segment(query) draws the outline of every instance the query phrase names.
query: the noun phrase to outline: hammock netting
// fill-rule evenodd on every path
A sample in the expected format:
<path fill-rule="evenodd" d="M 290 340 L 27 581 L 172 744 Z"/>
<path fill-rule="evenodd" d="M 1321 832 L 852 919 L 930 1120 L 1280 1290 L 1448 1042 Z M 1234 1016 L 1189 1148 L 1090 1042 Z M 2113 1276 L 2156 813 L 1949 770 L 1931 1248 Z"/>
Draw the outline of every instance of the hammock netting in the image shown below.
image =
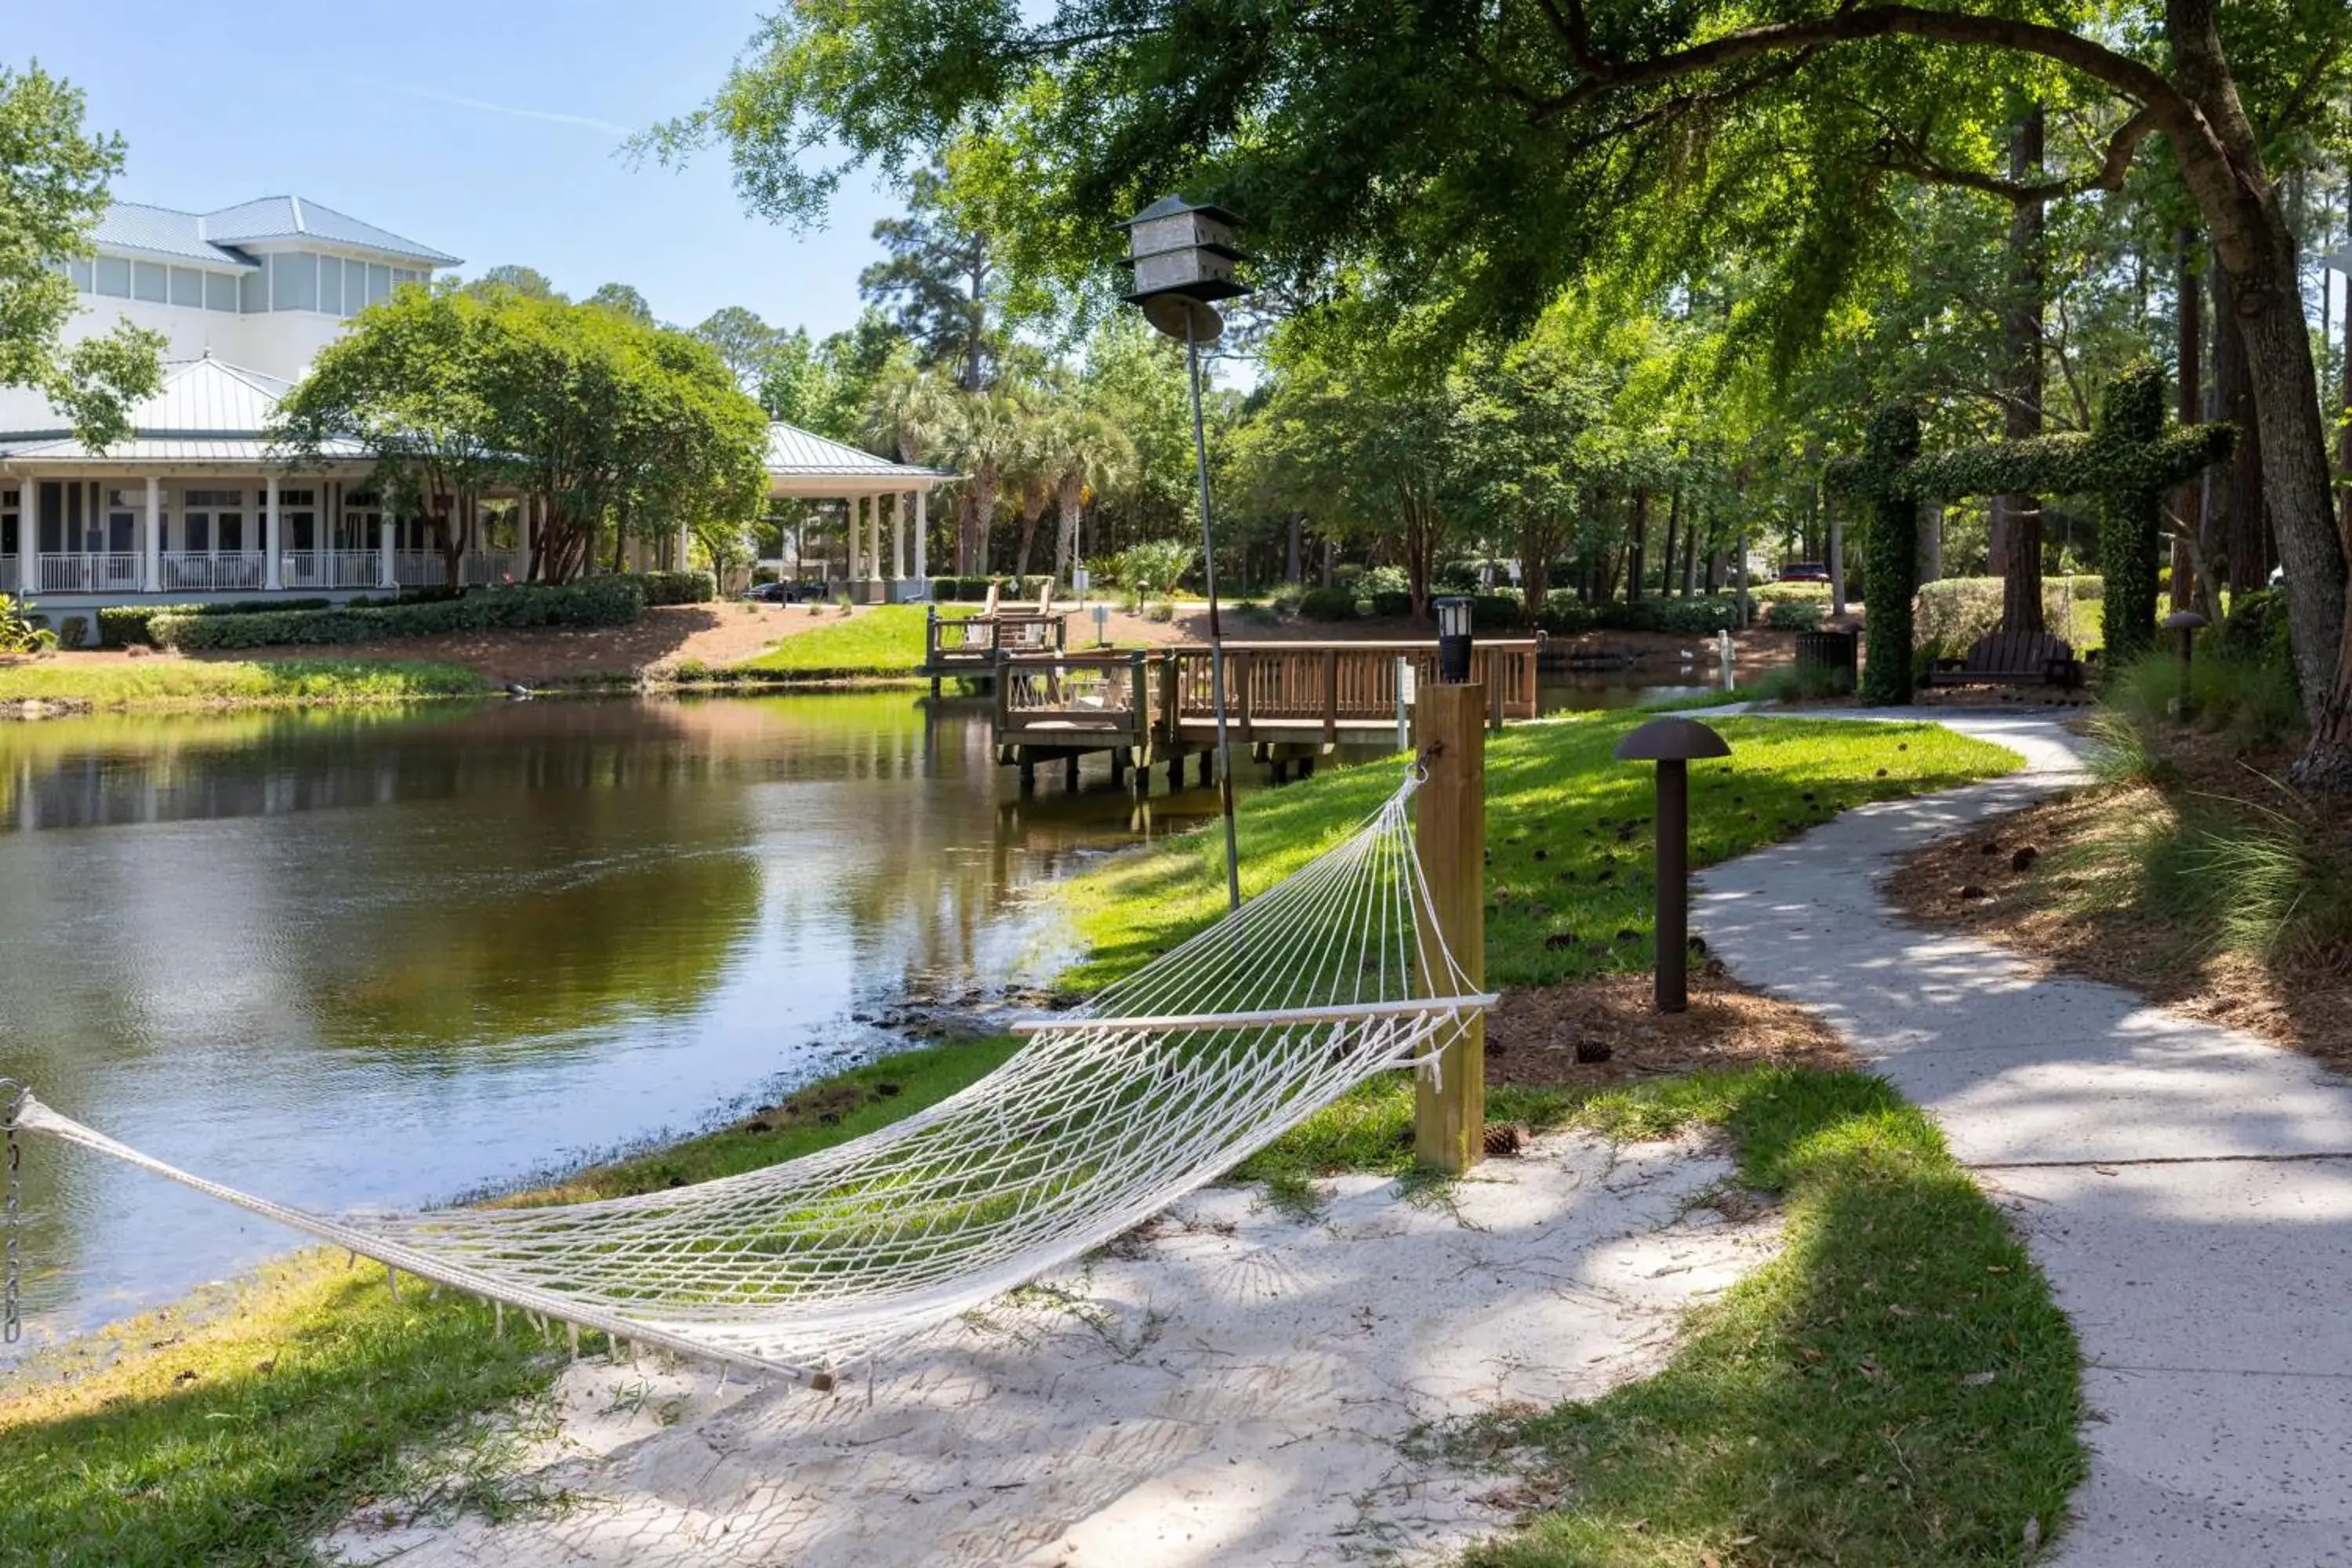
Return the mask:
<path fill-rule="evenodd" d="M 617 1339 L 821 1384 L 897 1343 L 1097 1248 L 1222 1173 L 1370 1076 L 1413 1063 L 1429 1064 L 1491 998 L 1477 992 L 1439 935 L 1406 808 L 1416 784 L 1412 774 L 1371 819 L 1297 872 L 1070 1012 L 1014 1026 L 1028 1041 L 999 1069 L 954 1096 L 877 1131 L 789 1163 L 673 1190 L 560 1205 L 448 1209 L 405 1215 L 327 1218 L 241 1192 L 142 1154 L 23 1094 L 13 1123 L 115 1157 L 422 1279 Z"/>

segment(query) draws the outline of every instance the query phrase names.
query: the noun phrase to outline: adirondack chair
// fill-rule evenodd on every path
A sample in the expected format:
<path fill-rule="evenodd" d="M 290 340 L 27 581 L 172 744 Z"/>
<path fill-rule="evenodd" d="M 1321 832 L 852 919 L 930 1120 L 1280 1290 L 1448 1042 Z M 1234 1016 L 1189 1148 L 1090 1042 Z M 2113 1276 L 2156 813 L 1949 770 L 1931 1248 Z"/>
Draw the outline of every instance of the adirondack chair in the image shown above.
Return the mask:
<path fill-rule="evenodd" d="M 2071 689 L 2082 686 L 2084 668 L 2068 643 L 2046 632 L 1996 631 L 1976 641 L 1964 658 L 1937 658 L 1926 679 L 1929 687 L 1998 684 L 2047 684 Z"/>

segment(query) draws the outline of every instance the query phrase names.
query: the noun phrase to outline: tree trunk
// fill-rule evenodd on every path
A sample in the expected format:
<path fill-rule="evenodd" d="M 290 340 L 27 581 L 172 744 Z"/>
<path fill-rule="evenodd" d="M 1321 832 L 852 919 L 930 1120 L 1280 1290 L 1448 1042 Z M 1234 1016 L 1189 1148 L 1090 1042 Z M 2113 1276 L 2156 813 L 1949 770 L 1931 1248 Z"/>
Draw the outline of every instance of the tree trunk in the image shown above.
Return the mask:
<path fill-rule="evenodd" d="M 1681 530 L 1681 492 L 1678 481 L 1671 489 L 1669 514 L 1664 535 L 1664 551 L 1660 581 L 1660 597 L 1672 595 L 1678 539 Z"/>
<path fill-rule="evenodd" d="M 1082 481 L 1075 478 L 1066 478 L 1060 488 L 1058 499 L 1059 513 L 1056 538 L 1055 574 L 1057 581 L 1075 588 L 1076 569 L 1079 563 L 1078 545 L 1084 495 Z"/>
<path fill-rule="evenodd" d="M 1284 581 L 1290 585 L 1297 585 L 1302 582 L 1303 528 L 1306 512 L 1295 509 L 1288 512 L 1286 521 L 1286 558 Z"/>
<path fill-rule="evenodd" d="M 2200 422 L 2202 412 L 2201 372 L 2203 353 L 2202 293 L 2198 264 L 2197 231 L 2184 227 L 2176 233 L 2177 318 L 2177 418 L 2182 426 Z M 2175 496 L 2174 507 L 2181 532 L 2173 542 L 2170 604 L 2177 612 L 2193 605 L 2196 586 L 2195 554 L 2190 543 L 2200 536 L 2205 478 L 2200 474 L 2185 480 Z"/>
<path fill-rule="evenodd" d="M 1519 545 L 1521 581 L 1525 618 L 1529 625 L 1536 624 L 1544 612 L 1550 590 L 1549 562 L 1559 544 L 1561 531 L 1556 519 L 1529 522 L 1521 531 Z"/>
<path fill-rule="evenodd" d="M 1930 500 L 1921 506 L 1919 516 L 1919 536 L 1917 552 L 1917 581 L 1922 584 L 1939 580 L 1942 574 L 1942 554 L 1945 503 Z"/>
<path fill-rule="evenodd" d="M 1685 526 L 1685 547 L 1683 552 L 1680 596 L 1686 600 L 1693 596 L 1697 552 L 1698 525 L 1695 511 L 1693 517 Z"/>
<path fill-rule="evenodd" d="M 1024 578 L 1027 575 L 1035 533 L 1045 511 L 1044 497 L 1040 494 L 1024 498 L 1022 511 L 1021 530 L 1016 555 L 1015 576 Z"/>
<path fill-rule="evenodd" d="M 2263 447 L 2244 333 L 2236 318 L 2233 289 L 2226 275 L 2216 281 L 2216 383 L 2221 403 L 2221 417 L 2237 426 L 2242 433 L 2215 491 L 2220 511 L 2215 531 L 2226 583 L 2232 593 L 2254 592 L 2266 585 L 2273 561 L 2272 531 L 2264 503 Z"/>
<path fill-rule="evenodd" d="M 2005 437 L 2013 440 L 2036 438 L 2043 430 L 2043 317 L 2046 302 L 2044 211 L 2040 200 L 2018 203 L 2008 233 L 2010 290 L 2001 327 L 2005 363 L 2002 384 Z M 2042 584 L 2041 502 L 2032 495 L 2005 495 L 1991 499 L 1990 558 L 2004 580 L 2000 631 L 2036 634 L 2044 630 Z M 2038 182 L 2042 177 L 2045 121 L 2043 107 L 2036 102 L 2012 130 L 2009 152 L 2010 176 L 2014 182 Z"/>
<path fill-rule="evenodd" d="M 1637 601 L 1642 597 L 1645 573 L 1650 495 L 1646 489 L 1634 491 L 1630 510 L 1626 596 L 1629 603 Z"/>

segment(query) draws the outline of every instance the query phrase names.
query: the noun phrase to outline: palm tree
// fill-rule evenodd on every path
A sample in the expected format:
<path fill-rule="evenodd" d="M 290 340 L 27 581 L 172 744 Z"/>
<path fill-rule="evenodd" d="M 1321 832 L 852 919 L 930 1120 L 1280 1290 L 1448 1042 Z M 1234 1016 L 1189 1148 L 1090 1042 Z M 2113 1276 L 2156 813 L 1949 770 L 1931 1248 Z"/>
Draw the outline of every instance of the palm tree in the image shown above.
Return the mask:
<path fill-rule="evenodd" d="M 860 435 L 867 445 L 904 463 L 919 466 L 940 447 L 955 421 L 957 396 L 953 389 L 935 374 L 900 359 L 888 365 L 875 381 L 862 414 Z"/>
<path fill-rule="evenodd" d="M 1133 442 L 1117 422 L 1100 410 L 1067 397 L 1055 401 L 1039 422 L 1039 469 L 1046 488 L 1060 505 L 1053 568 L 1057 581 L 1074 584 L 1073 570 L 1078 560 L 1078 531 L 1081 514 L 1087 497 L 1130 481 L 1139 460 Z"/>
<path fill-rule="evenodd" d="M 953 426 L 943 435 L 946 451 L 965 476 L 957 554 L 959 575 L 978 575 L 986 572 L 987 534 L 1006 475 L 1019 470 L 1024 442 L 1024 410 L 1019 397 L 1001 388 L 959 397 Z"/>

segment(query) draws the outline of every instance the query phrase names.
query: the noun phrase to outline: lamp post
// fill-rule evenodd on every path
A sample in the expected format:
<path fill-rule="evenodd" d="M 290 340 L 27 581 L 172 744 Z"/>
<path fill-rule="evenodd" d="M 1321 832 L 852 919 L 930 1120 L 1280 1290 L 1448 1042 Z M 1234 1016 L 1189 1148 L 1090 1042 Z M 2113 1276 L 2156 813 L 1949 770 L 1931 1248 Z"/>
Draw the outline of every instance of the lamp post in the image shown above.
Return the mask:
<path fill-rule="evenodd" d="M 2179 692 L 2176 701 L 2176 718 L 2185 724 L 2190 718 L 2191 672 L 2194 633 L 2209 624 L 2207 617 L 2194 610 L 2181 610 L 2169 615 L 2162 624 L 2165 629 L 2177 633 Z"/>
<path fill-rule="evenodd" d="M 1704 724 L 1675 716 L 1647 722 L 1625 736 L 1613 752 L 1616 760 L 1655 762 L 1655 1009 L 1662 1013 L 1678 1013 L 1686 1009 L 1688 840 L 1687 761 L 1727 756 L 1730 749 L 1718 733 Z"/>
<path fill-rule="evenodd" d="M 1441 683 L 1454 685 L 1469 683 L 1472 670 L 1472 605 L 1467 597 L 1449 596 L 1434 599 L 1430 603 L 1438 628 L 1438 671 Z"/>
<path fill-rule="evenodd" d="M 1220 337 L 1223 321 L 1211 302 L 1246 294 L 1247 289 L 1233 278 L 1234 264 L 1251 258 L 1231 245 L 1234 216 L 1223 209 L 1171 195 L 1158 201 L 1120 226 L 1129 231 L 1129 253 L 1124 263 L 1132 272 L 1135 288 L 1125 298 L 1140 307 L 1152 327 L 1186 343 L 1203 545 L 1204 590 L 1209 608 L 1213 707 L 1225 842 L 1229 908 L 1239 909 L 1236 830 L 1219 605 L 1215 587 L 1213 531 L 1202 403 L 1199 345 Z"/>

